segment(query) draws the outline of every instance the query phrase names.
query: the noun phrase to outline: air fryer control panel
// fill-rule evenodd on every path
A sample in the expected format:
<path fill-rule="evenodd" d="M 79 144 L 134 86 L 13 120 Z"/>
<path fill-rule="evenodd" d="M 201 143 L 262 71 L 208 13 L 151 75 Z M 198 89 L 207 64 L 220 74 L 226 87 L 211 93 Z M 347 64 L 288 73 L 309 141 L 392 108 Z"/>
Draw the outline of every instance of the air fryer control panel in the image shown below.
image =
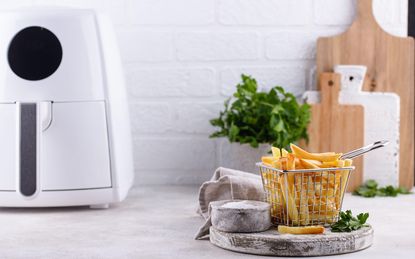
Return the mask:
<path fill-rule="evenodd" d="M 59 40 L 53 32 L 43 27 L 36 26 L 32 26 L 23 29 L 16 34 L 10 43 L 8 51 L 8 60 L 11 70 L 18 76 L 24 79 L 34 81 L 44 79 L 53 74 L 58 68 L 62 60 L 62 47 Z"/>

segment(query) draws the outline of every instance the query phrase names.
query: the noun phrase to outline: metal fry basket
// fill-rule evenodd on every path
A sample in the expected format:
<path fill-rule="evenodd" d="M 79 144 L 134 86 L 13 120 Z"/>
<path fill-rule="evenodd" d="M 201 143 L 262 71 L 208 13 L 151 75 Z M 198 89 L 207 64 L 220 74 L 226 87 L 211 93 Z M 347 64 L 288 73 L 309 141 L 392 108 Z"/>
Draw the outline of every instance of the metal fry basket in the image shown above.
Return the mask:
<path fill-rule="evenodd" d="M 267 166 L 262 163 L 256 163 L 260 170 L 263 185 L 266 195 L 266 200 L 271 206 L 271 215 L 272 223 L 276 225 L 298 226 L 317 225 L 322 225 L 326 226 L 330 225 L 338 220 L 338 215 L 341 210 L 344 195 L 350 175 L 354 167 L 312 169 L 292 170 L 281 170 Z"/>

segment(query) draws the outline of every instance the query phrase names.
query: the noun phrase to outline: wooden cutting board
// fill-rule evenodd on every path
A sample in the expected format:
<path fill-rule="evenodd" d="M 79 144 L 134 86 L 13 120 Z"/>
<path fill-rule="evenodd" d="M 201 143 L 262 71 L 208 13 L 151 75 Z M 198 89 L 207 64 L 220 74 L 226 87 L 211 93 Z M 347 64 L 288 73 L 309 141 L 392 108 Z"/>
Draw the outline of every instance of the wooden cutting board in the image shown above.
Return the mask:
<path fill-rule="evenodd" d="M 210 226 L 210 242 L 215 245 L 221 248 L 237 252 L 258 255 L 300 257 L 336 255 L 354 252 L 362 250 L 371 246 L 373 242 L 374 235 L 374 231 L 371 226 L 367 226 L 358 230 L 350 232 L 332 232 L 327 228 L 323 234 L 311 235 L 303 235 L 281 234 L 275 229 L 271 229 L 267 231 L 254 233 L 232 233 L 220 231 Z"/>
<path fill-rule="evenodd" d="M 393 36 L 385 32 L 377 23 L 372 12 L 372 0 L 358 0 L 358 11 L 356 19 L 347 31 L 335 37 L 319 38 L 317 44 L 317 74 L 324 72 L 332 72 L 334 66 L 339 64 L 348 65 L 364 65 L 368 67 L 367 76 L 363 87 L 364 91 L 389 92 L 396 92 L 400 97 L 400 145 L 399 180 L 400 186 L 404 186 L 408 188 L 412 188 L 414 184 L 414 85 L 415 81 L 414 74 L 414 43 L 413 38 L 402 38 Z"/>
<path fill-rule="evenodd" d="M 365 146 L 379 140 L 387 139 L 391 142 L 385 147 L 376 151 L 367 153 L 363 157 L 363 181 L 373 179 L 377 181 L 380 186 L 392 185 L 396 187 L 399 183 L 399 108 L 400 105 L 399 97 L 394 93 L 365 92 L 356 90 L 354 91 L 349 90 L 345 91 L 342 84 L 339 96 L 339 103 L 349 105 L 362 105 L 364 109 L 364 138 Z M 306 91 L 302 97 L 310 104 L 320 103 L 320 91 Z M 378 103 L 382 103 L 381 107 Z"/>
<path fill-rule="evenodd" d="M 321 95 L 321 100 L 319 104 L 311 104 L 311 111 L 312 115 L 310 124 L 308 128 L 309 138 L 309 142 L 305 148 L 312 152 L 347 152 L 364 146 L 364 110 L 362 105 L 343 105 L 339 104 L 339 92 L 341 88 L 340 81 L 340 74 L 330 73 L 322 73 L 319 78 L 320 91 Z M 349 180 L 348 191 L 352 191 L 362 183 L 363 175 L 363 159 L 360 157 L 353 160 L 356 168 Z"/>

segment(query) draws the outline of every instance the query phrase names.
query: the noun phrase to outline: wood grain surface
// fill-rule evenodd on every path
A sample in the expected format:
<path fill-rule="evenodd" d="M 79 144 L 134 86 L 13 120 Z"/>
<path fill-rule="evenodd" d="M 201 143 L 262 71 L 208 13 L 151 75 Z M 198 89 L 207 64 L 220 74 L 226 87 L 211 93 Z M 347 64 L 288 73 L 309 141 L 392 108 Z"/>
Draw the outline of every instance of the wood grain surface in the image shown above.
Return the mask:
<path fill-rule="evenodd" d="M 340 79 L 340 75 L 335 73 L 322 73 L 319 78 L 319 84 L 321 92 L 321 100 L 320 104 L 311 104 L 311 108 L 312 117 L 308 128 L 309 136 L 309 141 L 305 148 L 312 152 L 340 152 L 345 153 L 363 146 L 364 144 L 364 110 L 362 105 L 343 105 L 339 104 Z M 356 168 L 349 180 L 347 191 L 352 191 L 362 183 L 363 179 L 363 158 L 354 158 L 353 163 Z"/>
<path fill-rule="evenodd" d="M 364 91 L 389 92 L 396 92 L 400 97 L 400 124 L 400 160 L 399 164 L 400 172 L 399 182 L 401 186 L 412 188 L 414 184 L 414 68 L 414 42 L 412 37 L 404 38 L 392 36 L 384 31 L 377 23 L 373 15 L 372 8 L 372 0 L 358 0 L 358 9 L 357 18 L 346 32 L 334 37 L 319 38 L 317 45 L 317 73 L 328 72 L 333 71 L 333 67 L 338 64 L 351 65 L 364 65 L 368 68 L 366 80 L 363 87 Z"/>

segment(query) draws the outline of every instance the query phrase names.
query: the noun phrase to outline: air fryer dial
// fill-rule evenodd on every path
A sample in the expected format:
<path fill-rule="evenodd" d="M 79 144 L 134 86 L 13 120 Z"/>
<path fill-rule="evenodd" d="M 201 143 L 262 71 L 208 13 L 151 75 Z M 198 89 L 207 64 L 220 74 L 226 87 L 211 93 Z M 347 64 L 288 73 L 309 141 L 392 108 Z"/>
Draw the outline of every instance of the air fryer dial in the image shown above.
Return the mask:
<path fill-rule="evenodd" d="M 8 61 L 11 69 L 16 75 L 24 79 L 33 81 L 45 79 L 54 73 L 58 68 L 62 59 L 62 47 L 59 40 L 54 33 L 44 27 L 32 26 L 23 29 L 16 34 L 9 45 L 8 54 Z"/>

